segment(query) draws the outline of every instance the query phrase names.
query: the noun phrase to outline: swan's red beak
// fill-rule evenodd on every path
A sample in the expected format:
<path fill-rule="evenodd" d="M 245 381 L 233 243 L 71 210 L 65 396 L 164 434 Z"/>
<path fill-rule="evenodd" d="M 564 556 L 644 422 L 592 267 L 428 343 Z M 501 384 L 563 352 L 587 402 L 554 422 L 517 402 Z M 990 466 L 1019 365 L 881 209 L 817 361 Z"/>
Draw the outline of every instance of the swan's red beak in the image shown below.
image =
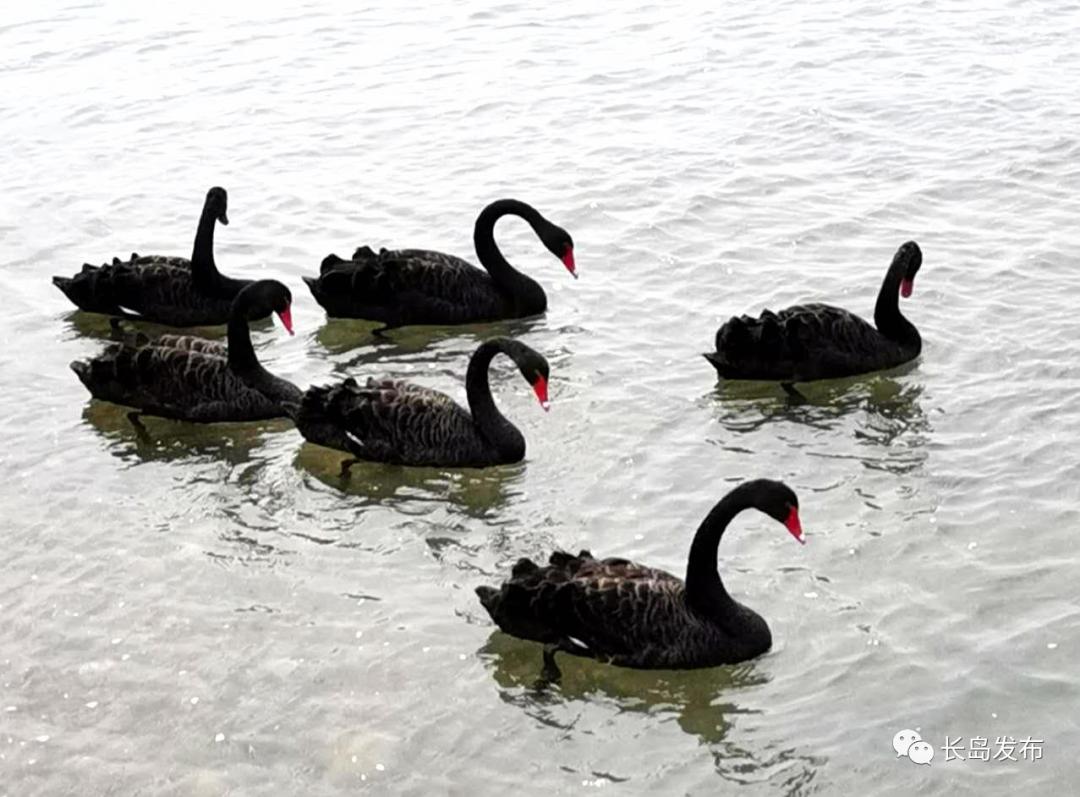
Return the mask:
<path fill-rule="evenodd" d="M 913 291 L 913 279 L 906 278 L 901 281 L 900 292 L 902 297 L 907 298 L 911 296 Z"/>
<path fill-rule="evenodd" d="M 278 314 L 283 325 L 289 333 L 292 336 L 294 333 L 291 316 L 291 306 L 286 306 L 283 310 L 279 311 Z"/>
<path fill-rule="evenodd" d="M 550 405 L 548 398 L 548 389 L 547 380 L 542 376 L 538 376 L 535 382 L 532 383 L 532 386 L 541 406 L 545 411 L 549 411 Z"/>
<path fill-rule="evenodd" d="M 794 538 L 802 544 L 806 542 L 802 535 L 801 523 L 799 517 L 797 507 L 792 507 L 787 518 L 784 523 L 787 528 Z"/>
<path fill-rule="evenodd" d="M 578 275 L 576 272 L 576 266 L 572 247 L 567 247 L 561 259 L 564 265 L 574 278 L 577 279 Z"/>

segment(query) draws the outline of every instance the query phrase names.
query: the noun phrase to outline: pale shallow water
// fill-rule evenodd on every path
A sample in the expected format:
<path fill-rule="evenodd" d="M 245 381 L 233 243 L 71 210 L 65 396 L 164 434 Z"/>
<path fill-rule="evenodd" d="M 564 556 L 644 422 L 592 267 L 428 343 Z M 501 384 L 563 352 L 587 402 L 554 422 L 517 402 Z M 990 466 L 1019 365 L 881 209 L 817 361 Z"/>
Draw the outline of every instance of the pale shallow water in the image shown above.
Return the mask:
<path fill-rule="evenodd" d="M 1080 612 L 1076 602 L 1080 321 L 1074 316 L 1080 155 L 1079 6 L 1059 4 L 776 4 L 766 8 L 584 2 L 558 7 L 435 2 L 354 11 L 349 2 L 229 9 L 218 3 L 177 4 L 150 12 L 134 3 L 6 7 L 0 19 L 0 127 L 6 151 L 0 210 L 0 289 L 4 298 L 0 401 L 4 566 L 0 570 L 0 794 L 249 794 L 385 793 L 948 794 L 1064 793 L 1075 786 Z M 187 254 L 206 188 L 228 187 L 231 225 L 217 232 L 218 263 L 230 275 L 282 277 L 295 291 L 295 339 L 265 325 L 255 335 L 267 367 L 302 385 L 350 375 L 404 375 L 462 398 L 465 359 L 482 337 L 517 334 L 551 360 L 553 410 L 546 416 L 508 365 L 498 368 L 497 399 L 529 439 L 525 463 L 479 473 L 361 467 L 344 489 L 335 476 L 339 455 L 305 444 L 287 423 L 205 428 L 150 421 L 153 444 L 141 443 L 116 407 L 93 404 L 66 364 L 99 350 L 107 323 L 73 313 L 48 277 L 128 252 Z M 771 622 L 776 647 L 751 664 L 689 673 L 642 673 L 565 660 L 562 690 L 538 695 L 539 649 L 494 632 L 472 589 L 495 579 L 519 556 L 584 546 L 682 572 L 693 528 L 731 484 L 758 475 L 784 479 L 800 493 L 806 547 L 760 516 L 741 519 L 720 550 L 731 590 Z M 582 279 L 574 283 L 519 222 L 504 222 L 496 233 L 510 259 L 545 284 L 551 308 L 544 318 L 488 327 L 398 332 L 395 345 L 373 346 L 365 323 L 328 322 L 300 281 L 329 250 L 343 254 L 360 244 L 434 247 L 470 256 L 474 214 L 497 196 L 525 198 L 574 235 Z M 906 312 L 924 333 L 924 357 L 912 369 L 810 388 L 808 406 L 790 406 L 773 386 L 718 387 L 701 357 L 723 317 L 804 300 L 827 300 L 870 315 L 880 278 L 898 244 L 917 239 L 926 259 Z M 944 736 L 1043 739 L 1041 761 L 944 761 Z M 940 749 L 928 768 L 895 756 L 892 736 L 910 726 Z"/>

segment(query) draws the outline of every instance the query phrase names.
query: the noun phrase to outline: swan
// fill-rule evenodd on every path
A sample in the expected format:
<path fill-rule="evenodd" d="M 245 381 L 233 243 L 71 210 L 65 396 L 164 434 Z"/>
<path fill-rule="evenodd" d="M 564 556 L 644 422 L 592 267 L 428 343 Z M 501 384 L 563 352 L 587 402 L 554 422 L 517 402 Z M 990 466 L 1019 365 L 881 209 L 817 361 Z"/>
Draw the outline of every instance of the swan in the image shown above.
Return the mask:
<path fill-rule="evenodd" d="M 558 652 L 592 658 L 619 666 L 643 669 L 689 669 L 736 663 L 761 655 L 771 647 L 772 635 L 763 617 L 730 596 L 718 573 L 716 557 L 721 538 L 733 518 L 745 509 L 754 508 L 783 524 L 799 543 L 804 543 L 796 494 L 782 482 L 760 479 L 737 485 L 713 507 L 697 530 L 690 547 L 685 581 L 670 573 L 619 558 L 597 559 L 587 550 L 574 555 L 557 550 L 543 567 L 524 557 L 513 566 L 510 577 L 500 587 L 482 586 L 475 588 L 480 601 L 498 627 L 510 635 L 544 644 L 544 679 L 554 681 L 560 676 L 554 655 Z"/>
<path fill-rule="evenodd" d="M 544 408 L 548 409 L 549 365 L 543 356 L 524 344 L 508 338 L 496 338 L 483 342 L 471 356 L 466 375 L 466 392 L 470 409 L 465 409 L 444 393 L 403 381 L 369 379 L 362 385 L 350 378 L 336 385 L 309 388 L 302 398 L 296 424 L 303 437 L 313 443 L 351 453 L 356 458 L 344 461 L 341 474 L 347 476 L 350 466 L 361 460 L 416 466 L 483 467 L 517 462 L 525 458 L 525 439 L 519 430 L 498 411 L 490 390 L 488 372 L 492 358 L 501 353 L 512 358 Z"/>
<path fill-rule="evenodd" d="M 898 296 L 911 297 L 914 280 L 922 264 L 922 252 L 916 242 L 910 240 L 899 247 L 886 274 L 877 299 L 873 325 L 847 310 L 824 304 L 810 304 L 790 307 L 776 313 L 766 310 L 757 318 L 746 316 L 730 318 L 716 333 L 716 352 L 704 355 L 723 379 L 780 380 L 789 392 L 794 392 L 793 383 L 850 376 L 891 368 L 915 359 L 921 352 L 922 341 L 917 329 L 899 311 Z"/>
<path fill-rule="evenodd" d="M 546 294 L 538 283 L 516 270 L 501 254 L 493 236 L 495 221 L 506 215 L 516 215 L 528 222 L 546 248 L 561 260 L 569 272 L 577 278 L 572 239 L 569 233 L 546 219 L 534 207 L 515 199 L 499 199 L 483 209 L 475 223 L 473 243 L 484 271 L 453 255 L 419 249 L 383 250 L 377 253 L 367 246 L 359 247 L 348 262 L 332 253 L 323 260 L 319 278 L 304 277 L 315 298 L 331 317 L 360 318 L 383 323 L 378 332 L 408 325 L 450 325 L 527 317 L 545 312 L 547 305 Z"/>
<path fill-rule="evenodd" d="M 100 266 L 85 264 L 80 272 L 71 277 L 54 276 L 51 281 L 81 310 L 181 327 L 226 324 L 229 320 L 233 299 L 253 281 L 229 278 L 218 271 L 213 252 L 215 223 L 228 224 L 226 190 L 218 186 L 208 190 L 197 230 L 191 259 L 157 255 L 143 256 L 133 253 L 127 262 L 115 257 L 112 263 Z"/>
<path fill-rule="evenodd" d="M 73 370 L 95 399 L 135 408 L 127 417 L 140 432 L 146 432 L 140 420 L 143 414 L 199 423 L 249 421 L 294 416 L 302 394 L 296 386 L 267 372 L 257 358 L 250 339 L 249 321 L 276 312 L 288 332 L 292 334 L 291 295 L 287 287 L 272 279 L 249 284 L 235 299 L 228 329 L 228 346 L 193 336 L 166 335 L 154 340 L 140 334 L 132 340 L 111 344 L 103 353 L 91 359 L 70 363 Z"/>

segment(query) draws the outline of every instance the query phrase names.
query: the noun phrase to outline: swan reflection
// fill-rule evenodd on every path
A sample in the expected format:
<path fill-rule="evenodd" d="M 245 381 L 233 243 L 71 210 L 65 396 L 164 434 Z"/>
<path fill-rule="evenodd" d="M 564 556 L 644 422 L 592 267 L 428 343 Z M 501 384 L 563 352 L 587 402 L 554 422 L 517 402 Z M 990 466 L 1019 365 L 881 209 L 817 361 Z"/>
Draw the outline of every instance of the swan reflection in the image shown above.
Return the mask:
<path fill-rule="evenodd" d="M 304 442 L 294 460 L 295 466 L 323 485 L 352 498 L 359 498 L 358 507 L 379 505 L 394 506 L 406 513 L 423 514 L 448 501 L 469 516 L 484 519 L 506 506 L 524 479 L 525 462 L 486 468 L 443 469 L 431 467 L 405 467 L 358 460 L 351 468 L 347 479 L 341 476 L 341 463 L 352 455 Z"/>
<path fill-rule="evenodd" d="M 363 320 L 327 318 L 314 335 L 319 348 L 312 351 L 313 355 L 326 359 L 330 356 L 346 354 L 362 347 L 355 358 L 339 365 L 338 370 L 381 361 L 393 361 L 401 356 L 425 354 L 445 342 L 453 344 L 455 352 L 472 349 L 484 340 L 494 337 L 515 337 L 528 334 L 542 326 L 542 317 L 534 317 L 460 326 L 412 326 L 395 329 L 377 336 L 373 334 L 382 324 Z"/>
<path fill-rule="evenodd" d="M 611 707 L 620 716 L 640 714 L 646 724 L 674 722 L 684 732 L 706 746 L 714 761 L 716 772 L 729 781 L 746 784 L 768 782 L 783 786 L 783 794 L 801 794 L 825 761 L 789 748 L 777 750 L 770 744 L 754 750 L 736 729 L 739 717 L 761 713 L 738 699 L 741 693 L 770 684 L 760 659 L 735 665 L 685 671 L 639 670 L 615 667 L 584 658 L 568 656 L 560 666 L 563 676 L 558 686 L 538 688 L 540 645 L 521 641 L 495 630 L 478 653 L 493 676 L 503 702 L 514 706 L 540 724 L 565 732 L 588 736 L 591 730 L 582 726 L 584 714 L 572 708 L 577 702 Z M 611 717 L 607 710 L 604 723 Z"/>
<path fill-rule="evenodd" d="M 920 466 L 928 456 L 924 446 L 933 427 L 922 406 L 924 387 L 919 383 L 893 378 L 893 373 L 869 378 L 834 380 L 798 387 L 807 400 L 793 402 L 776 383 L 734 382 L 719 385 L 708 400 L 713 404 L 715 417 L 725 431 L 723 445 L 744 451 L 766 449 L 775 443 L 778 424 L 789 424 L 812 431 L 805 446 L 811 455 L 862 460 L 869 467 L 905 472 Z M 855 450 L 845 450 L 835 435 L 819 437 L 812 432 L 846 431 L 857 444 Z M 820 451 L 814 441 L 819 439 L 824 443 Z"/>
<path fill-rule="evenodd" d="M 270 436 L 291 428 L 291 423 L 284 419 L 247 423 L 197 424 L 169 420 L 148 415 L 141 417 L 146 432 L 139 431 L 128 418 L 129 408 L 92 399 L 86 405 L 82 417 L 107 442 L 110 453 L 120 459 L 132 463 L 143 461 L 185 462 L 220 461 L 235 467 L 251 461 L 253 452 L 263 446 Z"/>

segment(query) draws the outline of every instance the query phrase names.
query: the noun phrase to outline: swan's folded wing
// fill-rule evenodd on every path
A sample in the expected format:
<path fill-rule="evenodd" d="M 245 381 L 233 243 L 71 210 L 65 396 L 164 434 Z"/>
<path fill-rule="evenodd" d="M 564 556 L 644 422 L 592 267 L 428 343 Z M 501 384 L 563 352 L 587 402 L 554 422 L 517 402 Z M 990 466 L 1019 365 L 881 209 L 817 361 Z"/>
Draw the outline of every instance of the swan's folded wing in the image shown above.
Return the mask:
<path fill-rule="evenodd" d="M 111 268 L 114 294 L 117 303 L 122 307 L 150 317 L 167 319 L 172 316 L 198 312 L 207 306 L 209 299 L 195 288 L 190 269 L 154 263 L 148 264 L 124 263 Z M 227 308 L 229 302 L 222 302 Z"/>
<path fill-rule="evenodd" d="M 142 266 L 150 266 L 152 265 L 191 270 L 191 261 L 187 258 L 176 256 L 153 255 L 141 256 L 136 253 L 132 253 L 131 257 L 127 263 Z M 118 264 L 120 261 L 114 257 L 113 265 Z"/>
<path fill-rule="evenodd" d="M 450 321 L 464 313 L 498 315 L 498 297 L 487 274 L 464 260 L 450 255 L 422 250 L 397 250 L 384 252 L 362 260 L 343 261 L 322 273 L 318 292 L 325 296 L 350 296 L 358 304 L 371 307 L 395 307 L 405 321 L 411 317 L 440 319 Z"/>
<path fill-rule="evenodd" d="M 485 604 L 495 621 L 508 633 L 542 642 L 572 644 L 582 652 L 600 659 L 633 658 L 672 646 L 677 629 L 685 626 L 686 611 L 683 582 L 672 574 L 623 559 L 596 560 L 585 550 L 576 556 L 556 551 L 546 567 L 540 567 L 526 559 L 517 562 L 510 579 L 498 590 L 487 593 Z"/>
<path fill-rule="evenodd" d="M 213 355 L 227 359 L 228 350 L 226 342 L 212 340 L 198 336 L 166 334 L 158 337 L 152 341 L 152 345 L 164 348 L 169 348 Z"/>
<path fill-rule="evenodd" d="M 165 334 L 154 337 L 150 337 L 140 330 L 131 326 L 121 319 L 113 319 L 114 337 L 127 346 L 137 348 L 145 346 L 152 346 L 204 353 L 226 358 L 228 351 L 226 342 L 215 340 L 193 335 Z"/>
<path fill-rule="evenodd" d="M 710 358 L 724 376 L 758 379 L 808 379 L 857 373 L 866 369 L 865 363 L 879 355 L 884 339 L 874 327 L 858 316 L 841 308 L 820 304 L 810 304 L 787 308 L 777 313 L 766 310 L 757 318 L 747 316 L 733 317 L 718 330 L 716 337 L 717 355 Z"/>
<path fill-rule="evenodd" d="M 72 277 L 54 277 L 53 282 L 79 307 L 88 311 L 119 315 L 129 312 L 162 322 L 189 325 L 196 323 L 222 323 L 227 317 L 230 302 L 213 300 L 194 291 L 190 261 L 183 258 L 160 256 L 140 257 L 134 253 L 129 260 L 114 259 L 112 263 L 99 266 L 84 264 L 81 270 Z M 211 317 L 205 318 L 210 304 Z"/>
<path fill-rule="evenodd" d="M 590 654 L 599 658 L 634 658 L 655 649 L 666 649 L 674 643 L 675 629 L 683 627 L 685 620 L 685 589 L 682 581 L 669 573 L 621 559 L 608 559 L 579 569 L 562 590 L 561 600 L 568 623 L 569 637 L 584 643 L 590 650 Z"/>
<path fill-rule="evenodd" d="M 370 380 L 362 386 L 351 379 L 336 386 L 310 389 L 305 395 L 297 423 L 305 437 L 321 444 L 350 451 L 366 459 L 403 464 L 421 464 L 445 458 L 447 452 L 476 437 L 476 430 L 469 413 L 445 394 L 406 382 L 391 380 Z"/>
<path fill-rule="evenodd" d="M 76 371 L 95 397 L 170 417 L 184 417 L 191 408 L 209 401 L 220 401 L 238 388 L 239 381 L 228 369 L 226 360 L 222 357 L 203 353 L 152 345 L 134 346 L 113 343 L 100 355 L 81 365 Z"/>

